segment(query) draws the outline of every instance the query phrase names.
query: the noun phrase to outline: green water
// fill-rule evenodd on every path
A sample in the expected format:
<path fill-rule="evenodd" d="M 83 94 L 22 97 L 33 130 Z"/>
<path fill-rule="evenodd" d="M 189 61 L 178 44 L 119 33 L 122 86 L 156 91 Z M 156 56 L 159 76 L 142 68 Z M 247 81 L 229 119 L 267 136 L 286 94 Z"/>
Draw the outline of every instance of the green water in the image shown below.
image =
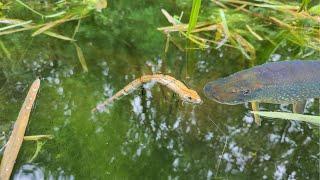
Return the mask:
<path fill-rule="evenodd" d="M 165 53 L 166 36 L 155 28 L 169 25 L 161 13 L 160 7 L 180 15 L 181 10 L 188 11 L 188 7 L 181 3 L 170 3 L 166 1 L 139 3 L 121 1 L 111 3 L 110 9 L 93 15 L 82 21 L 79 32 L 76 37 L 77 43 L 82 49 L 90 72 L 84 73 L 80 64 L 73 44 L 42 35 L 31 38 L 30 32 L 1 36 L 1 40 L 10 52 L 10 58 L 1 51 L 0 106 L 0 121 L 2 133 L 7 139 L 31 83 L 37 77 L 41 77 L 41 87 L 25 135 L 54 134 L 54 139 L 46 141 L 38 155 L 32 162 L 28 162 L 36 151 L 36 143 L 29 141 L 23 144 L 11 179 L 194 179 L 289 179 L 317 179 L 319 175 L 319 133 L 317 128 L 308 124 L 291 121 L 289 129 L 284 130 L 289 121 L 264 119 L 261 127 L 255 126 L 248 104 L 232 106 L 218 104 L 206 98 L 202 91 L 203 85 L 207 82 L 249 67 L 249 62 L 237 51 L 230 49 L 222 49 L 198 50 L 183 52 L 170 43 L 169 52 Z M 197 106 L 182 103 L 178 97 L 165 87 L 148 85 L 117 101 L 103 113 L 92 113 L 91 109 L 139 76 L 160 72 L 177 78 L 199 93 L 205 103 Z M 297 58 L 288 47 L 284 46 L 279 53 L 272 56 L 276 58 L 281 54 L 280 59 Z M 72 34 L 76 21 L 62 25 L 59 30 L 62 34 Z M 261 109 L 290 111 L 291 106 L 265 105 Z M 310 100 L 307 110 L 307 114 L 315 114 L 316 108 Z M 16 16 L 21 18 L 29 13 L 25 12 Z M 268 59 L 259 59 L 259 65 Z M 186 41 L 179 42 L 185 47 Z"/>

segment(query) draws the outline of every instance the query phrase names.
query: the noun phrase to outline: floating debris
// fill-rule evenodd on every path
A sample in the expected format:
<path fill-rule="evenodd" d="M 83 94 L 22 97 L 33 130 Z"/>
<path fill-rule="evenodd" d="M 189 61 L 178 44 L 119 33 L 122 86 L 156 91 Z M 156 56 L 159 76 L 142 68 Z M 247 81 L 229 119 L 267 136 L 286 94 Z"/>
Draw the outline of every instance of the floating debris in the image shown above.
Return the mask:
<path fill-rule="evenodd" d="M 15 123 L 14 128 L 6 146 L 1 163 L 0 168 L 0 179 L 3 180 L 9 180 L 21 146 L 23 141 L 25 132 L 28 122 L 32 107 L 36 98 L 36 96 L 40 86 L 40 79 L 36 79 L 31 86 L 23 104 L 21 108 L 17 119 Z"/>

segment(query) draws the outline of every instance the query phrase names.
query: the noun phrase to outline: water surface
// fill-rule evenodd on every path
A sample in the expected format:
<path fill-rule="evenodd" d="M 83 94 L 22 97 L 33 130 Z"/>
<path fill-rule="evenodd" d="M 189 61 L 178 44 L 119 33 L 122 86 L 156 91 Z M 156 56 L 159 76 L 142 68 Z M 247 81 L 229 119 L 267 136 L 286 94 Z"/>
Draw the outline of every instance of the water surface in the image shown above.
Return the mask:
<path fill-rule="evenodd" d="M 248 104 L 233 106 L 219 104 L 206 98 L 202 92 L 204 83 L 249 67 L 249 62 L 233 49 L 220 49 L 198 50 L 182 52 L 171 43 L 167 53 L 164 52 L 166 39 L 155 27 L 169 25 L 161 14 L 159 5 L 170 9 L 172 4 L 163 4 L 158 5 L 150 3 L 143 6 L 136 5 L 134 10 L 122 3 L 114 4 L 114 8 L 88 18 L 82 22 L 76 41 L 83 51 L 88 65 L 89 73 L 83 72 L 74 47 L 71 43 L 51 38 L 43 35 L 32 38 L 28 32 L 7 36 L 2 39 L 3 43 L 8 46 L 11 53 L 11 59 L 1 54 L 1 79 L 0 116 L 1 130 L 7 138 L 31 82 L 37 77 L 41 78 L 41 88 L 25 135 L 50 134 L 54 135 L 54 139 L 46 141 L 38 155 L 32 162 L 28 162 L 36 150 L 36 142 L 25 142 L 22 147 L 14 171 L 12 179 L 151 179 L 246 179 L 250 177 L 256 179 L 315 179 L 319 177 L 319 130 L 309 124 L 291 121 L 287 130 L 288 121 L 263 118 L 262 127 L 255 126 Z M 189 87 L 197 91 L 203 99 L 204 104 L 196 106 L 188 104 L 183 105 L 180 99 L 167 88 L 157 85 L 149 84 L 109 106 L 104 113 L 92 113 L 91 109 L 139 76 L 153 73 L 162 73 L 171 75 L 184 82 Z M 291 111 L 291 107 L 287 105 L 263 105 L 263 110 Z M 283 47 L 282 55 L 276 54 L 270 60 L 288 59 L 293 58 Z M 63 25 L 61 32 L 70 34 L 75 26 L 76 22 Z M 310 99 L 306 113 L 314 114 L 316 108 Z M 266 60 L 258 58 L 257 63 L 261 64 Z M 184 9 L 183 5 L 177 12 Z M 103 19 L 106 14 L 109 19 Z"/>

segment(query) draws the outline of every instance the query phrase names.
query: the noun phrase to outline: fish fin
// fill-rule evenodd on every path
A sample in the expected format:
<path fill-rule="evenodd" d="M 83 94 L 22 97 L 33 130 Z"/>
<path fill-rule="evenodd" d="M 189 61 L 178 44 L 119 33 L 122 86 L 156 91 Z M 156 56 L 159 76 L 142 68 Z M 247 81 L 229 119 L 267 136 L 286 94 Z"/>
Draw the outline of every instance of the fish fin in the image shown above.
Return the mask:
<path fill-rule="evenodd" d="M 302 101 L 301 101 L 293 103 L 293 112 L 296 113 L 303 114 L 304 112 L 305 107 L 306 103 L 306 100 Z"/>
<path fill-rule="evenodd" d="M 254 114 L 254 118 L 255 122 L 258 126 L 261 126 L 261 119 L 259 115 L 258 114 Z M 259 103 L 257 102 L 251 102 L 252 110 L 255 111 L 259 111 Z"/>
<path fill-rule="evenodd" d="M 318 97 L 314 99 L 316 109 L 315 110 L 315 114 L 319 115 L 320 117 L 320 100 L 319 102 L 320 98 Z"/>

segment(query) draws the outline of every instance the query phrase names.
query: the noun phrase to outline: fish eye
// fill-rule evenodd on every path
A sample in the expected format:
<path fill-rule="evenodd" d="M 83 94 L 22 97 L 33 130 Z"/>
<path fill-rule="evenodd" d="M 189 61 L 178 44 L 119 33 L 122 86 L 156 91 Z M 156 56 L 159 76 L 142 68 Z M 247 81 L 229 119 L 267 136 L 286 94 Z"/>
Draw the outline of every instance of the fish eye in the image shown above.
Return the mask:
<path fill-rule="evenodd" d="M 191 100 L 192 99 L 189 95 L 188 99 Z"/>
<path fill-rule="evenodd" d="M 243 95 L 248 95 L 250 92 L 251 91 L 247 89 L 242 91 L 243 93 Z"/>

